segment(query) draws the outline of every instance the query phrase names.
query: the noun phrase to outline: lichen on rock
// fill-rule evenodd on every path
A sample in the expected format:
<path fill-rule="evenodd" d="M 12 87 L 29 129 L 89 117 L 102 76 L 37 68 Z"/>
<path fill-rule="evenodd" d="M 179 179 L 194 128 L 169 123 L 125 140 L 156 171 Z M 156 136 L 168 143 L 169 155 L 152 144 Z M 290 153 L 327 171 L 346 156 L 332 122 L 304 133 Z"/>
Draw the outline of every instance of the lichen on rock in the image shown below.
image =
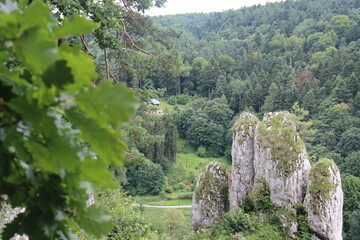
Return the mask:
<path fill-rule="evenodd" d="M 250 113 L 245 112 L 241 114 L 239 118 L 234 125 L 232 129 L 235 134 L 239 133 L 236 138 L 239 144 L 241 144 L 246 140 L 249 138 L 253 137 L 254 131 L 258 123 L 259 119 L 254 115 Z"/>
<path fill-rule="evenodd" d="M 276 162 L 277 169 L 281 169 L 281 172 L 285 173 L 285 176 L 290 175 L 298 168 L 297 163 L 298 158 L 299 154 L 303 151 L 304 145 L 303 141 L 300 138 L 297 133 L 293 115 L 287 112 L 277 112 L 273 113 L 272 112 L 265 114 L 263 121 L 258 126 L 257 138 L 264 148 L 270 148 L 271 152 L 272 160 Z"/>
<path fill-rule="evenodd" d="M 335 163 L 328 159 L 321 159 L 312 167 L 310 174 L 310 180 L 305 199 L 304 206 L 308 214 L 308 218 L 310 229 L 318 238 L 328 240 L 342 240 L 342 217 L 343 195 L 341 183 L 340 173 Z"/>
<path fill-rule="evenodd" d="M 297 204 L 303 202 L 308 181 L 308 177 L 310 168 L 310 163 L 306 156 L 306 152 L 304 144 L 299 137 L 296 131 L 296 126 L 293 120 L 294 117 L 289 112 L 277 112 L 273 113 L 269 113 L 265 115 L 263 121 L 259 123 L 255 133 L 254 150 L 254 161 L 255 179 L 264 178 L 268 182 L 270 189 L 270 197 L 272 202 L 276 207 L 288 209 L 292 208 Z"/>
<path fill-rule="evenodd" d="M 205 169 L 205 172 L 201 174 L 198 180 L 196 185 L 192 203 L 192 227 L 195 231 L 200 228 L 213 226 L 217 224 L 219 219 L 223 216 L 228 209 L 228 176 L 226 170 L 220 163 L 216 162 L 210 162 Z"/>
<path fill-rule="evenodd" d="M 247 211 L 253 211 L 263 216 L 268 215 L 277 216 L 281 226 L 287 231 L 289 237 L 293 239 L 304 239 L 341 240 L 343 195 L 341 187 L 340 173 L 334 162 L 323 158 L 311 168 L 304 143 L 299 136 L 298 130 L 299 118 L 287 112 L 266 113 L 262 122 L 250 113 L 243 113 L 233 127 L 232 162 L 231 182 L 227 193 L 227 178 L 225 169 L 216 163 L 210 163 L 198 180 L 193 198 L 193 229 L 215 225 L 227 210 L 227 195 L 228 197 L 230 212 L 240 207 Z"/>
<path fill-rule="evenodd" d="M 233 128 L 232 160 L 232 175 L 231 182 L 229 190 L 229 197 L 230 211 L 240 207 L 241 204 L 246 195 L 251 192 L 254 182 L 254 169 L 253 164 L 254 152 L 254 148 L 255 130 L 257 126 L 258 121 L 257 117 L 249 113 L 243 113 L 235 124 Z"/>

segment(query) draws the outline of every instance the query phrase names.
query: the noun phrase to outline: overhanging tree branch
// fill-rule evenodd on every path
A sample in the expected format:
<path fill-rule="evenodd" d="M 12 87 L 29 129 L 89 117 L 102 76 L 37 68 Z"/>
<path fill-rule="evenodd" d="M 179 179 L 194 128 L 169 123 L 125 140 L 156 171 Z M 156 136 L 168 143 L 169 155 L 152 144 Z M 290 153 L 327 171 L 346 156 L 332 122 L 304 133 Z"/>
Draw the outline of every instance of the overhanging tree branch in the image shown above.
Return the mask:
<path fill-rule="evenodd" d="M 141 52 L 150 56 L 156 56 L 142 49 L 135 44 L 131 37 L 127 32 L 126 30 L 126 26 L 123 20 L 121 18 L 120 20 L 121 24 L 123 27 L 123 31 L 121 39 L 123 39 L 123 36 L 125 36 L 128 40 L 133 48 L 134 48 Z"/>

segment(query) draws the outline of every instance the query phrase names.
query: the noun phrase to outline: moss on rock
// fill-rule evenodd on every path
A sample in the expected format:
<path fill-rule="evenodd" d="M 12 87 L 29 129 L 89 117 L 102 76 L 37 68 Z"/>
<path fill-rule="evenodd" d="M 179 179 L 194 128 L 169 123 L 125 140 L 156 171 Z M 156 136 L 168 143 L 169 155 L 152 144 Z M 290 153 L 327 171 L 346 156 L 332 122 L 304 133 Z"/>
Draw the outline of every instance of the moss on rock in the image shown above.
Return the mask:
<path fill-rule="evenodd" d="M 258 130 L 258 134 L 257 138 L 263 146 L 263 147 L 270 148 L 273 161 L 276 161 L 276 167 L 280 170 L 287 176 L 291 175 L 298 167 L 297 162 L 299 154 L 303 152 L 304 147 L 304 143 L 299 137 L 297 133 L 295 123 L 293 119 L 296 117 L 292 114 L 285 112 L 281 112 L 277 113 L 270 113 L 266 115 L 264 120 L 259 123 Z"/>
<path fill-rule="evenodd" d="M 312 198 L 311 205 L 312 211 L 316 212 L 320 209 L 322 205 L 326 200 L 330 200 L 330 193 L 336 191 L 337 184 L 334 184 L 331 179 L 334 174 L 335 170 L 335 163 L 331 160 L 324 158 L 318 161 L 312 168 L 310 172 L 310 180 L 311 184 L 308 189 L 309 193 L 310 193 Z"/>
<path fill-rule="evenodd" d="M 220 163 L 214 162 L 210 162 L 203 173 L 200 176 L 196 185 L 195 192 L 193 196 L 192 213 L 192 228 L 196 230 L 203 227 L 209 227 L 215 225 L 228 209 L 229 208 L 228 197 L 228 178 L 226 170 Z"/>
<path fill-rule="evenodd" d="M 250 131 L 251 129 L 254 130 L 259 120 L 257 117 L 250 113 L 245 112 L 243 113 L 242 113 L 237 121 L 234 125 L 232 130 L 233 130 L 234 133 L 237 132 L 241 131 L 242 133 L 241 137 L 238 140 L 239 144 L 242 144 L 250 135 Z"/>

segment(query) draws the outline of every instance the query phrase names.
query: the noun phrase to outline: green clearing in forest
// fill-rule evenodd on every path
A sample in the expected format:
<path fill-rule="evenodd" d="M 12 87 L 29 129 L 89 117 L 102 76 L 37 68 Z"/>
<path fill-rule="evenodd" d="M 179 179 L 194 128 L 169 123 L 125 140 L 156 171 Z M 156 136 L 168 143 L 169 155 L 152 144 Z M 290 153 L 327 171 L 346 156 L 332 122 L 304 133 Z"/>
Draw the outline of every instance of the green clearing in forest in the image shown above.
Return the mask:
<path fill-rule="evenodd" d="M 202 171 L 203 171 L 207 164 L 211 162 L 212 161 L 220 162 L 227 170 L 231 170 L 231 162 L 224 157 L 200 157 L 196 154 L 196 150 L 189 144 L 183 139 L 179 139 L 178 142 L 178 151 L 177 155 L 176 166 L 182 166 L 183 169 L 188 172 L 193 172 L 197 178 Z"/>
<path fill-rule="evenodd" d="M 229 170 L 231 169 L 231 165 L 229 163 L 225 158 L 226 157 L 210 158 L 203 158 L 198 156 L 194 153 L 178 153 L 177 156 L 177 164 L 181 164 L 182 166 L 186 171 L 196 173 L 197 176 L 203 171 L 207 164 L 211 162 L 212 161 L 220 162 L 222 164 Z"/>
<path fill-rule="evenodd" d="M 142 213 L 145 219 L 152 224 L 152 228 L 158 232 L 159 239 L 186 239 L 189 234 L 190 230 L 191 218 L 191 209 L 189 208 L 172 209 L 164 208 L 143 208 Z"/>
<path fill-rule="evenodd" d="M 150 202 L 145 204 L 152 205 L 169 206 L 177 206 L 190 205 L 192 204 L 192 200 L 190 199 L 179 199 L 175 200 L 163 200 L 156 202 Z"/>
<path fill-rule="evenodd" d="M 174 109 L 179 108 L 184 108 L 185 105 L 178 104 L 174 105 L 170 105 L 167 101 L 163 99 L 159 99 L 160 103 L 159 109 L 163 110 L 164 113 L 169 113 L 173 111 Z"/>
<path fill-rule="evenodd" d="M 183 199 L 169 200 L 163 199 L 159 196 L 155 196 L 148 195 L 144 196 L 138 196 L 134 197 L 134 202 L 137 203 L 146 205 L 173 206 L 191 205 L 192 204 L 192 200 L 190 199 Z M 167 194 L 167 198 L 178 198 L 178 196 L 184 193 L 180 191 L 179 192 L 175 192 L 170 194 Z"/>

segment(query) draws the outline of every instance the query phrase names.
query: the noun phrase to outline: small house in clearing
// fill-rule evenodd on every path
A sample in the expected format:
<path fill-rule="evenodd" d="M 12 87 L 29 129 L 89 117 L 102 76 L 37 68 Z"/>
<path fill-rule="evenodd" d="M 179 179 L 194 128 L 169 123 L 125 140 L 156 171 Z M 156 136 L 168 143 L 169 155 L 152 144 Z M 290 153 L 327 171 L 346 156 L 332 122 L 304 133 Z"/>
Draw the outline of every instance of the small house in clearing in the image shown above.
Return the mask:
<path fill-rule="evenodd" d="M 149 105 L 153 105 L 158 106 L 160 105 L 160 101 L 156 99 L 150 99 Z"/>

